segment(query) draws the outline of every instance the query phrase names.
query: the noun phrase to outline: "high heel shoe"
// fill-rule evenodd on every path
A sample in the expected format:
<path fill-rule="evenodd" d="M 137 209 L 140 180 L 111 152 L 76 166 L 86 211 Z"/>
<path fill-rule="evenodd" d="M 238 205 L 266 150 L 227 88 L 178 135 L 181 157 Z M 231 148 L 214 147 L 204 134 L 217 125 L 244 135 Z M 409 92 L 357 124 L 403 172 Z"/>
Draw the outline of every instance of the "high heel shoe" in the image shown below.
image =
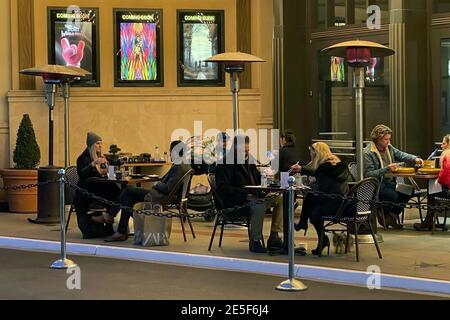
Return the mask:
<path fill-rule="evenodd" d="M 328 254 L 329 256 L 330 247 L 330 243 L 329 239 L 327 235 L 324 235 L 323 238 L 323 243 L 320 243 L 320 238 L 319 241 L 317 248 L 312 250 L 311 253 L 316 256 L 321 256 L 322 254 L 323 249 L 328 248 Z"/>
<path fill-rule="evenodd" d="M 308 227 L 308 222 L 306 221 L 307 222 L 301 221 L 299 221 L 299 223 L 294 225 L 294 227 L 296 231 L 305 230 L 304 235 L 306 236 L 307 231 Z"/>

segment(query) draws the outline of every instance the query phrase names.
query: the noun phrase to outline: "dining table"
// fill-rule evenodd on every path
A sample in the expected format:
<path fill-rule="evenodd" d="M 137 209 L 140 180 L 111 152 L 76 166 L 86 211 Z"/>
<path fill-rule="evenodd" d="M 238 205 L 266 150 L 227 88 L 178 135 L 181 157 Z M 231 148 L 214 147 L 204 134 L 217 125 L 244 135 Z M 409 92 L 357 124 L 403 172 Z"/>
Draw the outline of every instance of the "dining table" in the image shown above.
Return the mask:
<path fill-rule="evenodd" d="M 139 187 L 144 183 L 153 183 L 161 180 L 161 176 L 151 175 L 135 175 L 135 177 L 129 176 L 119 179 L 113 179 L 106 177 L 91 177 L 85 180 L 90 183 L 107 184 L 118 184 L 122 190 L 128 185 L 135 185 Z"/>

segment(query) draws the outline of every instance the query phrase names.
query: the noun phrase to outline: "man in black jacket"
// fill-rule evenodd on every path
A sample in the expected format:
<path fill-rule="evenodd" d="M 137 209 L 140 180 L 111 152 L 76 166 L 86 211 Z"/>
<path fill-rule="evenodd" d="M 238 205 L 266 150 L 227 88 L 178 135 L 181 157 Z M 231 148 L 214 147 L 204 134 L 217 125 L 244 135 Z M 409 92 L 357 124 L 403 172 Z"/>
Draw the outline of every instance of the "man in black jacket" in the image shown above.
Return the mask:
<path fill-rule="evenodd" d="M 216 180 L 218 192 L 225 208 L 231 208 L 237 206 L 243 206 L 244 204 L 258 200 L 262 196 L 257 192 L 246 189 L 245 186 L 254 185 L 260 185 L 260 174 L 255 165 L 250 159 L 249 150 L 249 145 L 250 141 L 248 137 L 239 136 L 234 138 L 234 143 L 232 149 L 234 153 L 227 156 L 227 160 L 235 158 L 233 164 L 226 163 L 217 165 L 216 170 Z M 243 216 L 248 215 L 250 220 L 249 241 L 249 249 L 253 252 L 262 253 L 267 252 L 261 243 L 263 235 L 263 224 L 266 208 L 265 204 L 259 204 L 250 208 L 238 210 L 232 213 L 238 216 Z"/>
<path fill-rule="evenodd" d="M 142 202 L 147 198 L 151 198 L 153 202 L 159 202 L 164 200 L 183 176 L 191 169 L 190 165 L 181 163 L 180 161 L 175 161 L 173 154 L 175 153 L 181 157 L 183 156 L 184 144 L 180 141 L 173 141 L 170 146 L 170 151 L 172 160 L 174 163 L 164 177 L 150 189 L 128 186 L 124 189 L 122 191 L 117 200 L 117 202 L 123 206 L 131 208 L 137 203 Z M 106 242 L 123 241 L 128 239 L 127 230 L 129 219 L 133 213 L 129 210 L 122 210 L 122 212 L 117 232 L 105 240 Z M 115 217 L 120 210 L 116 207 L 108 213 L 95 220 L 100 223 L 113 223 Z"/>
<path fill-rule="evenodd" d="M 279 157 L 279 172 L 288 172 L 294 164 L 298 164 L 300 158 L 299 153 L 297 149 L 295 144 L 296 138 L 294 134 L 291 130 L 285 130 L 280 136 L 280 143 L 281 147 Z"/>

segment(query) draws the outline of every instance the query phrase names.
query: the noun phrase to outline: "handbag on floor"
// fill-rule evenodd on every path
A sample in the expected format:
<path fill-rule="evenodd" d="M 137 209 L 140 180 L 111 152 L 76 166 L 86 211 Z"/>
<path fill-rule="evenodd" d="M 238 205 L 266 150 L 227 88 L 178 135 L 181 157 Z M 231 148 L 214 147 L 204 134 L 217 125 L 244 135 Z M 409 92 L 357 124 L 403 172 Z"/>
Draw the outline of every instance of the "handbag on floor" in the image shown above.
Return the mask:
<path fill-rule="evenodd" d="M 172 227 L 172 219 L 170 218 L 156 216 L 138 213 L 133 213 L 134 223 L 134 244 L 137 245 L 152 247 L 150 246 L 168 246 Z M 138 210 L 142 209 L 147 210 L 151 210 L 155 212 L 162 212 L 162 206 L 159 204 L 148 202 L 136 204 L 134 208 Z"/>

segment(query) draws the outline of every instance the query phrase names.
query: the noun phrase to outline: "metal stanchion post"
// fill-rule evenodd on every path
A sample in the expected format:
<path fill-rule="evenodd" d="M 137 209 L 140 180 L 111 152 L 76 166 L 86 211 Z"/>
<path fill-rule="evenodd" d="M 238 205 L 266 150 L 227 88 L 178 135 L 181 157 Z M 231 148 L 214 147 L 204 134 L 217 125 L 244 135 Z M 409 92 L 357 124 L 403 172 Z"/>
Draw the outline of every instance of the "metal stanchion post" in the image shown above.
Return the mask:
<path fill-rule="evenodd" d="M 307 290 L 307 286 L 300 281 L 294 278 L 294 223 L 294 214 L 295 192 L 295 186 L 294 188 L 295 181 L 295 177 L 289 177 L 288 181 L 289 185 L 289 224 L 288 237 L 289 241 L 288 245 L 289 261 L 289 279 L 279 284 L 276 289 L 282 291 L 302 291 Z"/>
<path fill-rule="evenodd" d="M 65 202 L 64 191 L 65 177 L 64 179 L 65 172 L 64 168 L 58 171 L 59 179 L 59 184 L 60 204 L 59 202 L 60 210 L 60 214 L 61 236 L 61 258 L 53 263 L 50 268 L 55 269 L 65 269 L 72 268 L 78 266 L 74 262 L 66 258 L 66 245 L 65 222 Z"/>

